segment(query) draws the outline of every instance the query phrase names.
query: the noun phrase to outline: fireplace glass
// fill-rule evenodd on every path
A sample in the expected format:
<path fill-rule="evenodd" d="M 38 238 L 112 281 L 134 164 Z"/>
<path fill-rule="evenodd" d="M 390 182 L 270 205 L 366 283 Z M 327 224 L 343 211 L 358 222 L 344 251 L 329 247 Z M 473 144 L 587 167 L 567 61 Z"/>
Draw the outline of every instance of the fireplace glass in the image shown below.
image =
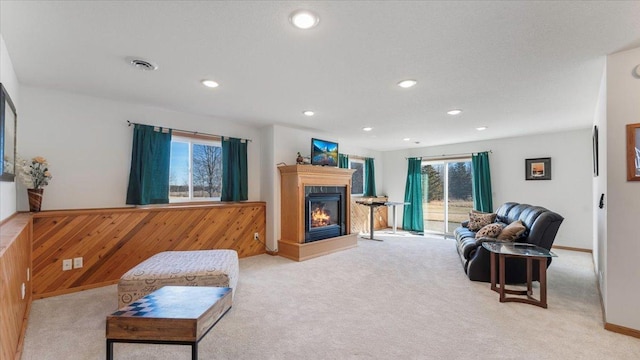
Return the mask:
<path fill-rule="evenodd" d="M 329 238 L 343 235 L 341 231 L 342 227 L 341 225 L 342 219 L 341 212 L 342 208 L 341 203 L 341 194 L 337 193 L 312 193 L 307 195 L 305 211 L 306 227 L 305 242 L 309 242 Z"/>

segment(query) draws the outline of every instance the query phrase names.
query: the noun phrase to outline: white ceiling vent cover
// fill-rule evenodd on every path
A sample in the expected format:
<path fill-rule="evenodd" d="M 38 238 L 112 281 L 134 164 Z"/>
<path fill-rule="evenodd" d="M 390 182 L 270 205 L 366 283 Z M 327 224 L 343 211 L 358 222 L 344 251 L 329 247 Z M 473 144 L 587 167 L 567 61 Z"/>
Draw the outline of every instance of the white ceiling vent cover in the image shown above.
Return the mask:
<path fill-rule="evenodd" d="M 126 59 L 131 65 L 137 69 L 144 71 L 152 71 L 158 69 L 157 65 L 149 61 L 137 58 L 130 57 Z"/>

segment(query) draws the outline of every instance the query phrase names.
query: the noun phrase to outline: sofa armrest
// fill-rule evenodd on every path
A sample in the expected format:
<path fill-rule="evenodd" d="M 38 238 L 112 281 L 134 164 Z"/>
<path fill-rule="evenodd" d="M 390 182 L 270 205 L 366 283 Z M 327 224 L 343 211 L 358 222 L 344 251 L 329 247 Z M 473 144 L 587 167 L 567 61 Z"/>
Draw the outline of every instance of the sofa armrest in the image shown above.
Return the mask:
<path fill-rule="evenodd" d="M 466 237 L 466 238 L 459 240 L 457 244 L 458 248 L 458 252 L 461 254 L 464 259 L 468 260 L 473 257 L 476 250 L 482 244 L 476 242 L 475 238 L 471 237 Z"/>

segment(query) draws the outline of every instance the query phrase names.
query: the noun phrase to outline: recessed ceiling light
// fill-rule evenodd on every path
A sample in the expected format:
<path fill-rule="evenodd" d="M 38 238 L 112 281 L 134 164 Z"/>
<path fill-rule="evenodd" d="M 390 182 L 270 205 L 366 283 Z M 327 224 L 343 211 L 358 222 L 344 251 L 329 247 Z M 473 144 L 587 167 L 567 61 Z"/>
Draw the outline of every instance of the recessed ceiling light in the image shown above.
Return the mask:
<path fill-rule="evenodd" d="M 201 83 L 205 86 L 211 88 L 215 88 L 219 86 L 220 85 L 216 82 L 212 80 L 202 80 Z"/>
<path fill-rule="evenodd" d="M 400 81 L 397 85 L 403 88 L 409 88 L 415 86 L 417 83 L 417 81 L 412 79 L 408 79 L 406 80 Z"/>
<path fill-rule="evenodd" d="M 481 131 L 483 131 L 487 129 L 489 127 L 485 126 L 480 126 L 482 127 L 477 127 L 476 130 Z"/>
<path fill-rule="evenodd" d="M 315 27 L 319 22 L 319 17 L 315 14 L 310 11 L 306 10 L 297 10 L 291 14 L 289 19 L 294 26 L 301 29 L 309 29 Z"/>
<path fill-rule="evenodd" d="M 361 130 L 366 131 L 370 131 L 374 129 L 371 127 L 363 127 L 363 129 Z"/>
<path fill-rule="evenodd" d="M 412 139 L 408 138 L 403 138 L 403 141 L 409 141 Z"/>
<path fill-rule="evenodd" d="M 150 71 L 157 70 L 158 68 L 157 64 L 153 63 L 150 61 L 132 57 L 127 57 L 126 60 L 134 67 L 139 70 L 146 71 Z"/>
<path fill-rule="evenodd" d="M 461 111 L 463 110 L 457 109 L 453 109 L 449 111 L 447 111 L 447 114 L 452 115 L 457 115 L 463 112 Z"/>
<path fill-rule="evenodd" d="M 305 110 L 304 112 L 303 110 L 303 114 L 306 116 L 310 116 L 309 117 L 314 115 L 315 113 L 313 111 L 309 110 Z"/>

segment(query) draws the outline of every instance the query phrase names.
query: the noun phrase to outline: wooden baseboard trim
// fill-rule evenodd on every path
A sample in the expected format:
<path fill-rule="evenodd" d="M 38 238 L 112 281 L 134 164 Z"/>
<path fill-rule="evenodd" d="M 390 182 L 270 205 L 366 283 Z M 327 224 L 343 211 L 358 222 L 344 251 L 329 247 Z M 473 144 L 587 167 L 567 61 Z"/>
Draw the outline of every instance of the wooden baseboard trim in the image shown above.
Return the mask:
<path fill-rule="evenodd" d="M 49 297 L 67 294 L 73 293 L 77 292 L 106 286 L 116 284 L 118 283 L 119 279 L 117 280 L 113 280 L 100 283 L 93 284 L 82 286 L 55 291 L 39 294 L 34 294 L 33 297 L 35 299 L 41 299 Z"/>
<path fill-rule="evenodd" d="M 278 255 L 278 251 L 277 250 L 273 251 L 269 250 L 266 250 L 266 254 L 273 256 L 277 256 Z"/>
<path fill-rule="evenodd" d="M 571 247 L 559 245 L 553 245 L 552 248 L 564 250 L 576 251 L 581 252 L 592 253 L 592 251 L 591 249 L 587 249 L 581 248 Z"/>
<path fill-rule="evenodd" d="M 605 322 L 605 324 L 604 328 L 607 330 L 625 335 L 637 338 L 640 338 L 640 330 L 630 328 Z"/>

